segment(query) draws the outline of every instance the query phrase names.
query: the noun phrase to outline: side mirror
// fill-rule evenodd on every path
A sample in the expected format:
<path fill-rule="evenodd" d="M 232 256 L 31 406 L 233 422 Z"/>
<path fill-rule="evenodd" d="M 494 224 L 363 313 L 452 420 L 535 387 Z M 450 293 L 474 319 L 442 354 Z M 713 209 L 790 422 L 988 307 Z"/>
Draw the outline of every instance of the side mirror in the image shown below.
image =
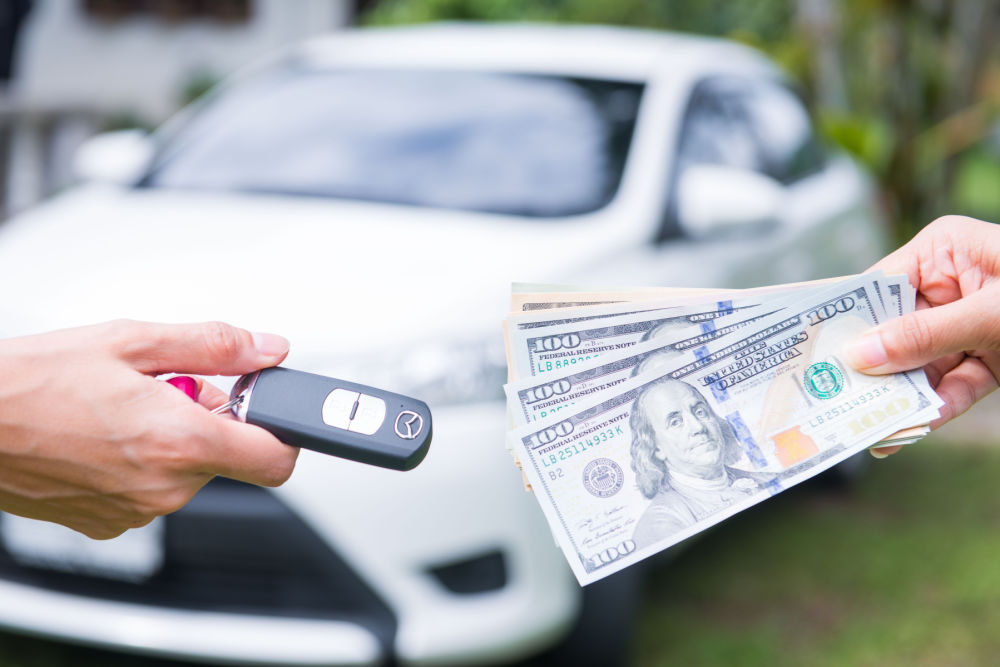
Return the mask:
<path fill-rule="evenodd" d="M 96 135 L 88 139 L 81 144 L 74 155 L 73 170 L 78 179 L 84 181 L 129 185 L 135 184 L 142 177 L 152 161 L 154 150 L 153 143 L 148 134 L 141 130 L 123 130 Z"/>
<path fill-rule="evenodd" d="M 728 233 L 758 230 L 773 225 L 778 221 L 781 207 L 785 194 L 783 186 L 775 180 L 763 174 L 745 169 L 716 165 L 692 165 L 685 168 L 680 177 L 677 193 L 677 207 L 678 221 L 682 229 L 692 237 L 703 238 Z"/>

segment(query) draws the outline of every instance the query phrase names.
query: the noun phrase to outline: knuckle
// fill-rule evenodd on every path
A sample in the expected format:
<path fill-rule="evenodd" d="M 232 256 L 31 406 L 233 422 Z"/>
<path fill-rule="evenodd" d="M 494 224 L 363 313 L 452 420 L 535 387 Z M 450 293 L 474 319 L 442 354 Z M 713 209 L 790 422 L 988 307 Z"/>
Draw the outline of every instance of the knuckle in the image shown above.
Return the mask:
<path fill-rule="evenodd" d="M 103 326 L 106 328 L 107 332 L 113 335 L 124 336 L 128 335 L 134 332 L 136 328 L 141 324 L 138 321 L 125 318 L 120 318 L 106 322 Z"/>
<path fill-rule="evenodd" d="M 125 521 L 129 530 L 144 527 L 150 524 L 156 517 L 152 515 L 143 515 L 137 514 Z"/>
<path fill-rule="evenodd" d="M 997 358 L 996 355 L 990 355 L 991 359 L 984 359 L 984 364 L 992 377 L 994 384 L 1000 387 L 1000 358 Z"/>
<path fill-rule="evenodd" d="M 971 218 L 964 216 L 951 214 L 938 217 L 929 225 L 938 228 L 942 227 L 947 228 L 946 231 L 966 227 L 971 223 L 974 222 Z"/>
<path fill-rule="evenodd" d="M 184 507 L 191 499 L 194 495 L 193 491 L 185 487 L 178 487 L 163 494 L 157 507 L 156 515 L 164 515 L 172 513 Z"/>
<path fill-rule="evenodd" d="M 222 322 L 208 322 L 203 325 L 203 336 L 209 352 L 212 356 L 219 358 L 234 358 L 238 355 L 242 347 L 242 339 L 238 330 L 234 327 Z"/>
<path fill-rule="evenodd" d="M 984 346 L 989 352 L 1000 353 L 1000 312 L 996 312 L 991 319 L 991 321 L 987 321 L 986 326 L 982 327 L 984 336 Z M 994 361 L 1000 369 L 1000 360 L 995 359 Z M 996 290 L 997 293 L 992 296 L 1000 297 L 1000 290 Z M 998 375 L 995 371 L 994 375 Z"/>
<path fill-rule="evenodd" d="M 103 324 L 104 330 L 99 332 L 100 339 L 108 342 L 123 359 L 140 360 L 150 358 L 163 344 L 163 337 L 159 329 L 149 323 L 128 319 L 118 319 Z"/>
<path fill-rule="evenodd" d="M 944 226 L 954 224 L 956 221 L 961 219 L 961 216 L 951 214 L 947 214 L 938 217 L 932 221 L 931 225 L 936 226 Z"/>
<path fill-rule="evenodd" d="M 163 440 L 152 454 L 152 463 L 162 470 L 172 472 L 185 470 L 191 466 L 195 457 L 187 441 L 180 439 Z"/>
<path fill-rule="evenodd" d="M 968 384 L 963 382 L 953 382 L 943 391 L 938 393 L 945 402 L 940 410 L 938 420 L 942 423 L 949 421 L 961 415 L 968 410 L 975 401 L 975 397 L 974 392 Z"/>
<path fill-rule="evenodd" d="M 889 352 L 907 358 L 916 357 L 920 359 L 927 359 L 934 354 L 936 336 L 924 318 L 911 314 L 900 319 L 898 342 L 897 348 Z"/>
<path fill-rule="evenodd" d="M 958 405 L 957 414 L 963 414 L 977 402 L 978 398 L 976 388 L 971 382 L 966 381 L 962 383 L 962 395 Z"/>
<path fill-rule="evenodd" d="M 141 468 L 152 474 L 175 473 L 188 470 L 196 466 L 200 458 L 199 438 L 186 420 L 178 419 L 170 421 L 159 420 L 143 434 L 141 447 L 135 448 L 134 453 L 139 460 Z"/>
<path fill-rule="evenodd" d="M 129 527 L 137 527 L 147 524 L 157 517 L 173 513 L 185 506 L 193 496 L 194 492 L 184 485 L 179 486 L 172 486 L 156 491 L 142 493 L 133 500 L 134 512 Z"/>
<path fill-rule="evenodd" d="M 112 341 L 120 349 L 126 349 L 132 346 L 137 341 L 145 342 L 141 330 L 142 326 L 140 322 L 128 319 L 117 319 L 105 323 L 102 327 L 104 329 L 100 333 L 102 338 Z"/>
<path fill-rule="evenodd" d="M 120 536 L 127 530 L 127 526 L 122 526 L 106 524 L 94 524 L 82 526 L 70 526 L 91 539 L 98 540 L 109 540 Z"/>
<path fill-rule="evenodd" d="M 204 457 L 202 448 L 199 443 L 199 439 L 188 433 L 186 428 L 178 426 L 175 430 L 173 436 L 161 442 L 160 450 L 157 454 L 158 463 L 165 470 L 173 472 L 186 472 L 197 468 Z"/>

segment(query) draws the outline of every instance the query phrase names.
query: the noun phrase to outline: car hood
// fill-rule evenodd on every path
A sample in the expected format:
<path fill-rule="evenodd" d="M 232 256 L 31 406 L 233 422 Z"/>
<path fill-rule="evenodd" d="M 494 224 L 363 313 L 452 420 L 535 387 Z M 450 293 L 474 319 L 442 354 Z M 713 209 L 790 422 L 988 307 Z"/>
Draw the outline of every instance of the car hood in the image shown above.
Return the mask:
<path fill-rule="evenodd" d="M 515 218 L 296 197 L 226 194 L 90 186 L 71 191 L 0 227 L 0 333 L 10 335 L 124 317 L 155 321 L 195 321 L 221 319 L 252 329 L 279 332 L 293 339 L 293 350 L 306 348 L 313 355 L 384 346 L 421 337 L 499 335 L 512 281 L 562 279 L 614 248 L 583 228 L 600 223 L 590 218 L 533 221 Z"/>

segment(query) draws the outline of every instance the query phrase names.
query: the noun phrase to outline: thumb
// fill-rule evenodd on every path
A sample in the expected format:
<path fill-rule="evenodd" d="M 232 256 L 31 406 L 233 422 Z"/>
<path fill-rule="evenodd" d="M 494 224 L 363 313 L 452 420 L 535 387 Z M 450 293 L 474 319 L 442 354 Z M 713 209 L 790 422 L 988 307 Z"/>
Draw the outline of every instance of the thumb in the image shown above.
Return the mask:
<path fill-rule="evenodd" d="M 952 353 L 981 349 L 1000 349 L 1000 311 L 997 307 L 995 295 L 990 295 L 990 290 L 982 290 L 954 302 L 917 311 L 887 321 L 863 334 L 845 347 L 844 352 L 850 364 L 860 371 L 871 374 L 884 374 L 918 368 Z"/>
<path fill-rule="evenodd" d="M 169 372 L 209 375 L 239 375 L 279 364 L 288 353 L 289 343 L 285 338 L 271 334 L 258 334 L 221 322 L 211 322 L 195 324 L 159 324 L 139 322 L 118 322 L 111 325 L 115 329 L 111 336 L 121 357 L 143 373 L 154 374 Z"/>

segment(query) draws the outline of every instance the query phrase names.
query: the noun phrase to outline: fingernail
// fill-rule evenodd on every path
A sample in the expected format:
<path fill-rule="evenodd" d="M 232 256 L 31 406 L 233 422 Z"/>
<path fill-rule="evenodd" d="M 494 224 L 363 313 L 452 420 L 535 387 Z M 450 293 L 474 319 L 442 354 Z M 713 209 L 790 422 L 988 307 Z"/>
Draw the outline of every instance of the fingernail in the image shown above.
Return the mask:
<path fill-rule="evenodd" d="M 877 448 L 872 448 L 868 450 L 871 456 L 877 459 L 881 459 L 888 458 L 889 454 L 881 451 Z"/>
<path fill-rule="evenodd" d="M 844 352 L 849 363 L 856 369 L 871 369 L 887 363 L 888 358 L 880 336 L 877 331 L 869 331 L 845 346 Z"/>
<path fill-rule="evenodd" d="M 253 342 L 258 353 L 265 356 L 274 357 L 283 355 L 289 350 L 289 342 L 284 338 L 278 335 L 261 333 L 252 333 Z"/>
<path fill-rule="evenodd" d="M 197 382 L 194 378 L 187 376 L 176 376 L 165 381 L 184 392 L 187 396 L 193 400 L 197 400 L 198 389 Z"/>

